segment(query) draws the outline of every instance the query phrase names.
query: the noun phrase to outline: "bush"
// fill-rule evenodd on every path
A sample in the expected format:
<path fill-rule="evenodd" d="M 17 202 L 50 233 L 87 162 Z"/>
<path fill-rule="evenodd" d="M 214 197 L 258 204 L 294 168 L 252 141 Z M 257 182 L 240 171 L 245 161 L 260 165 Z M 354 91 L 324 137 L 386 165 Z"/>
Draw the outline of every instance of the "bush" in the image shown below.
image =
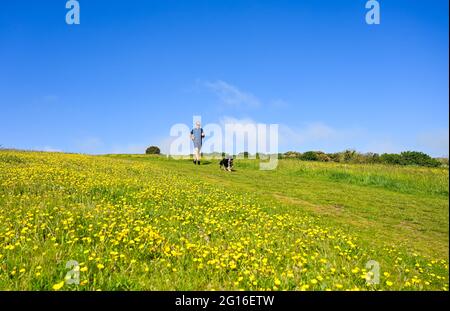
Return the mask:
<path fill-rule="evenodd" d="M 354 160 L 358 157 L 358 153 L 354 150 L 346 150 L 342 153 L 343 161 L 346 162 L 354 162 Z"/>
<path fill-rule="evenodd" d="M 331 161 L 331 159 L 329 155 L 321 151 L 308 151 L 304 153 L 299 155 L 298 158 L 305 161 L 315 161 L 326 162 Z"/>
<path fill-rule="evenodd" d="M 326 155 L 329 157 L 330 161 L 337 162 L 341 162 L 341 153 L 330 153 Z"/>
<path fill-rule="evenodd" d="M 294 151 L 287 151 L 289 152 L 285 152 L 282 156 L 284 158 L 299 158 L 301 157 L 301 153 Z"/>
<path fill-rule="evenodd" d="M 301 154 L 300 159 L 306 161 L 318 161 L 319 159 L 319 157 L 315 151 L 308 151 Z"/>
<path fill-rule="evenodd" d="M 294 151 L 289 151 L 283 154 L 281 158 L 295 158 L 306 161 L 317 161 L 326 162 L 331 161 L 341 163 L 351 163 L 368 164 L 381 163 L 399 165 L 415 165 L 433 167 L 448 166 L 448 159 L 435 159 L 426 154 L 421 152 L 411 151 L 402 152 L 401 154 L 393 154 L 385 153 L 381 155 L 372 152 L 364 153 L 360 153 L 354 150 L 344 150 L 346 151 L 327 154 L 321 151 L 309 151 L 302 153 Z"/>
<path fill-rule="evenodd" d="M 260 159 L 265 160 L 269 159 L 271 155 L 270 154 L 262 153 L 256 153 L 256 159 Z M 280 157 L 281 154 L 279 153 L 275 155 L 279 156 L 278 157 L 278 159 L 282 159 Z"/>
<path fill-rule="evenodd" d="M 327 154 L 327 155 L 330 161 L 338 162 L 355 163 L 365 163 L 365 157 L 363 154 L 359 153 L 354 150 L 344 150 L 346 151 L 329 154 Z"/>
<path fill-rule="evenodd" d="M 147 148 L 145 153 L 148 154 L 160 154 L 160 150 L 159 147 L 155 146 L 151 146 Z"/>
<path fill-rule="evenodd" d="M 239 158 L 244 159 L 248 159 L 250 156 L 249 152 L 245 151 L 244 152 L 240 152 L 237 156 Z"/>
<path fill-rule="evenodd" d="M 316 155 L 318 159 L 318 161 L 324 162 L 328 162 L 332 160 L 331 159 L 328 155 L 323 152 L 319 151 L 318 152 L 317 150 Z"/>
<path fill-rule="evenodd" d="M 428 155 L 424 153 L 415 151 L 407 151 L 401 153 L 402 160 L 404 165 L 411 165 L 409 164 L 416 165 L 434 167 L 440 166 L 440 162 L 437 160 L 432 158 Z"/>
<path fill-rule="evenodd" d="M 449 159 L 447 158 L 439 158 L 435 159 L 440 163 L 440 165 L 444 167 L 448 167 L 449 165 Z"/>
<path fill-rule="evenodd" d="M 400 154 L 382 154 L 380 157 L 380 162 L 389 164 L 404 165 L 415 165 L 433 167 L 437 167 L 441 165 L 441 162 L 437 160 L 432 158 L 428 155 L 424 153 L 415 151 L 407 151 Z"/>
<path fill-rule="evenodd" d="M 363 155 L 365 157 L 366 161 L 366 163 L 379 163 L 381 162 L 380 157 L 381 156 L 377 153 L 372 153 L 370 152 Z"/>
<path fill-rule="evenodd" d="M 397 154 L 391 154 L 385 153 L 380 156 L 380 162 L 388 164 L 402 165 L 404 164 L 401 155 Z"/>

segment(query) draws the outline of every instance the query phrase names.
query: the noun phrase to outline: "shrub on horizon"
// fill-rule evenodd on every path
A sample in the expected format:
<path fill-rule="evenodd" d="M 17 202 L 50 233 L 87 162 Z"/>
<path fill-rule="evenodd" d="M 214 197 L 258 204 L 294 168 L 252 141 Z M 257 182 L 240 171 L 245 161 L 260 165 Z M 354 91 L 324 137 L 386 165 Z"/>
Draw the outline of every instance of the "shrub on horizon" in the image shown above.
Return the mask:
<path fill-rule="evenodd" d="M 160 152 L 160 148 L 156 146 L 151 146 L 147 148 L 145 153 L 148 154 L 158 154 L 159 156 Z"/>

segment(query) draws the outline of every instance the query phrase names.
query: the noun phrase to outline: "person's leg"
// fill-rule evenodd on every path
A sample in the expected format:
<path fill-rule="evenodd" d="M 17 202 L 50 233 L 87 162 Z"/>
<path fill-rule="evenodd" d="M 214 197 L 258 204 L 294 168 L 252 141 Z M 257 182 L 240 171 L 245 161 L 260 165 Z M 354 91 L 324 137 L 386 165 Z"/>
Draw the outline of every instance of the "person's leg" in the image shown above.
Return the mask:
<path fill-rule="evenodd" d="M 201 155 L 201 146 L 199 146 L 197 150 L 197 160 L 198 158 L 197 163 L 199 165 L 200 165 Z"/>
<path fill-rule="evenodd" d="M 197 164 L 198 158 L 197 153 L 198 155 L 198 148 L 196 147 L 194 147 L 194 156 L 193 154 L 194 160 L 194 164 Z"/>

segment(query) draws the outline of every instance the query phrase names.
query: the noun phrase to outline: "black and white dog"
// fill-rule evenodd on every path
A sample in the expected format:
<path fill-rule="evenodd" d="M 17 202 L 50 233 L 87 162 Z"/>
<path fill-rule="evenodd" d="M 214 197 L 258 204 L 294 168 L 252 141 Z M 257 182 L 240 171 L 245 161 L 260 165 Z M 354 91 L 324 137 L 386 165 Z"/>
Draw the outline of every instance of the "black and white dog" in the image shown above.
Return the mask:
<path fill-rule="evenodd" d="M 220 161 L 219 166 L 220 164 L 220 168 L 222 168 L 227 171 L 229 171 L 231 172 L 233 168 L 233 158 L 229 157 L 230 158 L 224 158 Z"/>

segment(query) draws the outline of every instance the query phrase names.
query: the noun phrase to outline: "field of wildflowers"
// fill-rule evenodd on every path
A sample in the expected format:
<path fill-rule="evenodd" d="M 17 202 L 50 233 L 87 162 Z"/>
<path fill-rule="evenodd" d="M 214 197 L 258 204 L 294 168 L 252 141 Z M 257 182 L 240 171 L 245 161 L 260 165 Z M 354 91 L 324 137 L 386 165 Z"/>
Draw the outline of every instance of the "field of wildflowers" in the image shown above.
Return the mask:
<path fill-rule="evenodd" d="M 0 151 L 0 290 L 311 290 L 448 290 L 448 258 L 435 258 L 389 245 L 370 247 L 343 227 L 324 225 L 319 218 L 299 210 L 282 208 L 246 191 L 233 191 L 175 168 L 180 165 L 148 157 L 144 162 L 126 158 L 38 152 Z M 376 271 L 366 263 L 375 259 L 379 265 L 379 282 L 373 282 Z M 279 170 L 287 169 L 289 165 L 281 164 Z"/>

